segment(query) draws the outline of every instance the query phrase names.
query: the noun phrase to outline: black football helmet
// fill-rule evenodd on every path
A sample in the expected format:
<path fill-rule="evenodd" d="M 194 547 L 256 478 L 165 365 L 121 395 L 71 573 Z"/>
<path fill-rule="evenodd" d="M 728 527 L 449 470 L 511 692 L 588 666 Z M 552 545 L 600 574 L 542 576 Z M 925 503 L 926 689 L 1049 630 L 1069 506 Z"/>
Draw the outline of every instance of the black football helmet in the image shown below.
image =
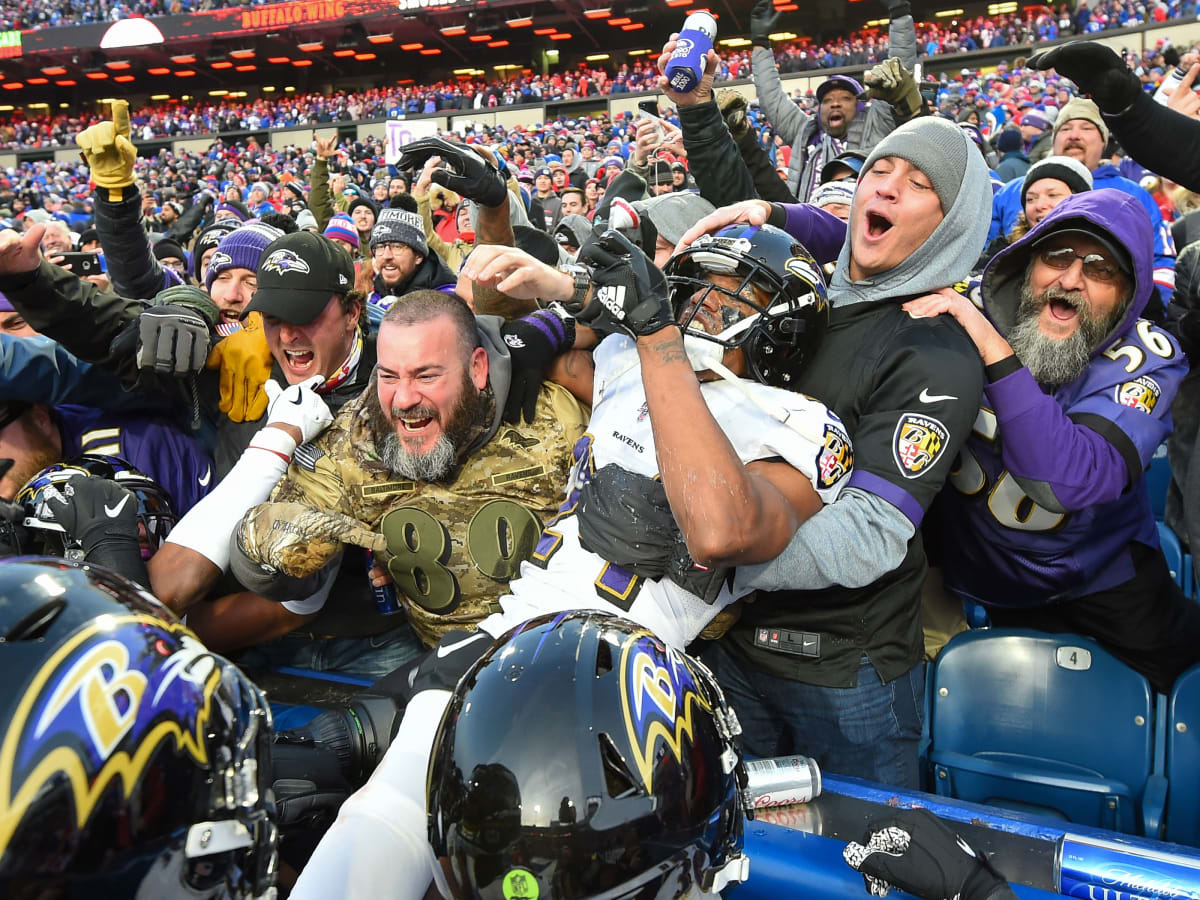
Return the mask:
<path fill-rule="evenodd" d="M 275 825 L 269 812 L 271 713 L 264 695 L 232 664 L 212 653 L 162 605 L 134 584 L 100 567 L 57 559 L 21 557 L 0 564 L 0 664 L 7 685 L 0 706 L 0 895 L 14 898 L 47 896 L 237 898 L 274 897 L 277 863 Z"/>
<path fill-rule="evenodd" d="M 714 342 L 726 350 L 743 348 L 751 377 L 760 383 L 783 388 L 793 387 L 804 366 L 812 359 L 828 325 L 829 309 L 825 281 L 815 260 L 805 248 L 783 230 L 769 225 L 736 224 L 702 237 L 669 259 L 664 269 L 674 313 L 687 338 Z M 707 334 L 694 320 L 707 293 L 714 291 L 752 307 L 756 312 L 745 317 L 729 306 L 723 309 L 723 331 L 717 335 Z M 736 288 L 717 287 L 705 278 L 710 274 L 730 275 L 741 280 Z M 766 295 L 764 300 L 749 289 L 758 288 Z"/>
<path fill-rule="evenodd" d="M 138 504 L 138 520 L 144 529 L 147 543 L 143 550 L 143 558 L 149 558 L 161 545 L 177 521 L 172 502 L 166 491 L 152 479 L 121 458 L 94 454 L 83 454 L 69 461 L 50 465 L 35 475 L 18 492 L 14 500 L 26 508 L 25 528 L 34 530 L 35 536 L 41 538 L 40 545 L 29 550 L 55 556 L 71 556 L 73 548 L 67 546 L 62 527 L 52 521 L 46 510 L 48 488 L 59 489 L 75 475 L 93 476 L 112 480 L 132 492 Z"/>
<path fill-rule="evenodd" d="M 699 662 L 664 645 L 659 639 L 633 622 L 596 612 L 578 611 L 533 619 L 505 635 L 462 677 L 442 719 L 428 773 L 429 838 L 437 856 L 450 860 L 451 878 L 470 900 L 509 900 L 515 896 L 554 900 L 595 897 L 655 900 L 718 892 L 748 876 L 749 860 L 742 852 L 744 818 L 753 816 L 745 797 L 746 776 L 736 739 L 741 729 L 710 672 Z"/>

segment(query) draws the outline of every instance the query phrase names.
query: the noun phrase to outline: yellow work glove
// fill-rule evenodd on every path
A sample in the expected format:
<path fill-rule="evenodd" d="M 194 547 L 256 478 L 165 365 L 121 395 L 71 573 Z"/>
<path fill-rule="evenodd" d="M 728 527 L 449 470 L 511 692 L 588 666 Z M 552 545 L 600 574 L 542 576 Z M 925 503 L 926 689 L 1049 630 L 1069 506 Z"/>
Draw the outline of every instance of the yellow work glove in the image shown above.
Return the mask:
<path fill-rule="evenodd" d="M 82 151 L 82 157 L 91 170 L 91 178 L 100 187 L 117 193 L 109 199 L 116 203 L 122 199 L 121 190 L 134 183 L 134 166 L 136 158 L 136 150 L 130 139 L 130 126 L 127 100 L 113 100 L 112 105 L 113 121 L 99 123 L 88 128 L 77 135 L 76 142 Z"/>
<path fill-rule="evenodd" d="M 232 422 L 257 421 L 267 410 L 268 398 L 263 386 L 272 374 L 273 359 L 263 331 L 261 315 L 255 311 L 247 316 L 242 329 L 220 340 L 210 352 L 205 367 L 210 370 L 219 370 L 219 408 Z"/>

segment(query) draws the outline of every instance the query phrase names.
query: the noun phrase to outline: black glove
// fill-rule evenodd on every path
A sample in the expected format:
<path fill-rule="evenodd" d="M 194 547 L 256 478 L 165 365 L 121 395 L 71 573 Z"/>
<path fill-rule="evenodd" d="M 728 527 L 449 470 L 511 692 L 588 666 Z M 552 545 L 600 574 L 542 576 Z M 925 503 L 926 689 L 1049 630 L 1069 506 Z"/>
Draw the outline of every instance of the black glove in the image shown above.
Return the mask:
<path fill-rule="evenodd" d="M 752 44 L 770 49 L 772 45 L 769 35 L 774 31 L 774 27 L 781 14 L 775 10 L 773 0 L 758 0 L 752 10 L 750 17 L 750 32 Z"/>
<path fill-rule="evenodd" d="M 1090 95 L 1103 113 L 1118 113 L 1129 107 L 1143 91 L 1139 79 L 1116 53 L 1105 45 L 1091 41 L 1078 41 L 1038 51 L 1029 57 L 1027 64 L 1030 68 L 1043 70 L 1052 68 L 1075 83 L 1080 91 Z"/>
<path fill-rule="evenodd" d="M 961 900 L 996 900 L 1016 897 L 1009 885 L 982 853 L 977 852 L 945 823 L 925 809 L 912 809 L 870 822 L 861 842 L 850 842 L 842 853 L 850 867 L 864 874 L 867 890 L 873 896 L 884 896 L 890 887 L 895 887 L 926 900 L 945 900 L 952 897 Z"/>
<path fill-rule="evenodd" d="M 417 140 L 405 145 L 397 164 L 399 168 L 411 167 L 420 169 L 431 156 L 438 156 L 450 169 L 439 169 L 432 174 L 432 181 L 486 207 L 499 207 L 508 199 L 508 191 L 504 174 L 497 168 L 489 165 L 474 151 L 462 145 L 452 143 L 440 138 L 432 137 Z"/>
<path fill-rule="evenodd" d="M 676 324 L 670 306 L 666 281 L 662 273 L 644 253 L 622 234 L 610 229 L 580 250 L 578 262 L 591 268 L 593 281 L 597 288 L 594 296 L 576 318 L 585 324 L 619 330 L 634 337 L 649 335 Z"/>
<path fill-rule="evenodd" d="M 666 497 L 665 489 L 661 481 L 630 472 L 615 464 L 608 464 L 596 471 L 581 490 L 576 512 L 580 543 L 583 548 L 641 577 L 654 580 L 665 576 L 679 529 Z"/>
<path fill-rule="evenodd" d="M 61 488 L 45 490 L 47 502 L 44 508 L 49 523 L 58 525 L 64 530 L 67 544 L 79 544 L 87 561 L 106 566 L 141 584 L 149 584 L 139 544 L 138 501 L 132 493 L 114 481 L 94 476 L 74 475 Z"/>
<path fill-rule="evenodd" d="M 28 531 L 24 526 L 25 512 L 24 506 L 10 501 L 0 500 L 0 558 L 4 558 L 29 553 L 32 547 Z M 0 478 L 4 477 L 14 464 L 15 460 L 3 457 L 0 461 Z"/>
<path fill-rule="evenodd" d="M 194 311 L 180 306 L 166 305 L 151 307 L 142 312 L 138 319 L 138 333 L 137 367 L 141 370 L 148 369 L 158 373 L 182 376 L 203 372 L 211 346 L 211 335 L 208 323 Z"/>
<path fill-rule="evenodd" d="M 501 335 L 509 351 L 512 367 L 511 385 L 505 405 L 503 420 L 511 424 L 520 424 L 522 416 L 526 422 L 532 423 L 536 413 L 536 406 L 545 371 L 555 358 L 573 347 L 575 339 L 575 320 L 569 316 L 561 315 L 549 309 L 542 309 L 522 318 L 506 322 L 501 328 Z"/>

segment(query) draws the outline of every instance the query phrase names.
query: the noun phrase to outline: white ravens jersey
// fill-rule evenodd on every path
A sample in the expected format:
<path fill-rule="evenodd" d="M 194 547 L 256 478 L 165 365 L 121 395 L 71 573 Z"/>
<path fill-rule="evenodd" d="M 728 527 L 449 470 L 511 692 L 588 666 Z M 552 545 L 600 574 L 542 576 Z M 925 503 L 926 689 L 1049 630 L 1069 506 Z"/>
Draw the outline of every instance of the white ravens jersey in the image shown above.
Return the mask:
<path fill-rule="evenodd" d="M 617 335 L 605 339 L 595 352 L 594 409 L 587 434 L 578 442 L 566 500 L 557 515 L 544 529 L 532 562 L 523 562 L 519 577 L 510 584 L 511 595 L 500 600 L 504 612 L 487 618 L 481 626 L 495 637 L 529 617 L 587 607 L 612 612 L 645 626 L 671 646 L 684 649 L 718 613 L 745 593 L 734 595 L 726 583 L 710 604 L 668 579 L 646 580 L 581 547 L 575 510 L 581 489 L 595 471 L 611 463 L 651 479 L 659 474 L 654 441 L 636 347 L 630 338 Z M 853 457 L 851 443 L 841 420 L 821 403 L 803 395 L 747 381 L 742 382 L 762 403 L 788 417 L 785 424 L 748 399 L 741 387 L 722 380 L 702 384 L 701 389 L 710 410 L 743 462 L 779 458 L 806 475 L 825 504 L 833 502 L 849 479 Z"/>

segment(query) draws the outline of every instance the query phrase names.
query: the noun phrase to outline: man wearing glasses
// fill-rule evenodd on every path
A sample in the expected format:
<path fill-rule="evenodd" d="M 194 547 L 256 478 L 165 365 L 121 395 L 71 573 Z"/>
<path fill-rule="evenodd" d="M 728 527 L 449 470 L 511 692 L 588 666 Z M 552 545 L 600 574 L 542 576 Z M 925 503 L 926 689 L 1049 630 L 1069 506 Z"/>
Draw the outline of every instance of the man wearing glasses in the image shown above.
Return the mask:
<path fill-rule="evenodd" d="M 1136 199 L 1111 188 L 1070 196 L 1021 239 L 997 255 L 985 270 L 982 283 L 983 312 L 950 289 L 911 301 L 904 307 L 914 316 L 950 313 L 965 327 L 985 363 L 987 382 L 982 407 L 944 497 L 944 572 L 947 589 L 986 606 L 993 624 L 1092 635 L 1165 693 L 1180 672 L 1200 660 L 1200 607 L 1186 599 L 1172 580 L 1161 551 L 1142 473 L 1172 427 L 1169 409 L 1188 362 L 1172 337 L 1140 316 L 1153 289 L 1153 235 L 1150 220 Z"/>
<path fill-rule="evenodd" d="M 371 259 L 375 274 L 372 291 L 368 298 L 368 307 L 378 307 L 381 315 L 395 298 L 417 289 L 434 289 L 455 283 L 456 278 L 436 253 L 431 253 L 427 245 L 423 223 L 419 214 L 402 209 L 389 208 L 381 210 L 370 236 Z"/>

